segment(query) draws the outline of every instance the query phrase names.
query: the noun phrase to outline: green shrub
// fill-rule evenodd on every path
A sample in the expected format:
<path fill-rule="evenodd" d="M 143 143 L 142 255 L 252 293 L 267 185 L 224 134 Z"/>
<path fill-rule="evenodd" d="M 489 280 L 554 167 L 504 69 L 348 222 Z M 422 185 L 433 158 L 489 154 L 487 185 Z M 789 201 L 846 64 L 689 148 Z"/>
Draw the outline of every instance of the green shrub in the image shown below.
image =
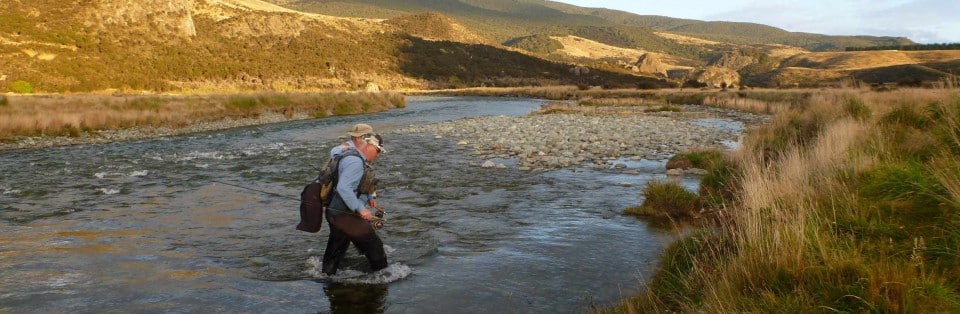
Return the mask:
<path fill-rule="evenodd" d="M 710 169 L 715 166 L 725 164 L 726 158 L 723 152 L 718 150 L 700 150 L 683 154 L 692 162 L 693 167 L 703 169 Z"/>
<path fill-rule="evenodd" d="M 706 205 L 718 205 L 726 201 L 733 201 L 739 186 L 737 180 L 736 174 L 740 172 L 736 164 L 726 160 L 722 156 L 718 159 L 709 159 L 711 164 L 706 168 L 707 172 L 703 177 L 700 184 L 699 193 L 703 198 Z"/>
<path fill-rule="evenodd" d="M 676 183 L 652 181 L 645 186 L 643 193 L 645 199 L 641 206 L 625 209 L 623 213 L 636 215 L 647 216 L 677 218 L 692 217 L 696 217 L 700 208 L 700 198 L 694 193 L 687 190 L 683 187 Z"/>
<path fill-rule="evenodd" d="M 336 115 L 350 115 L 354 114 L 361 113 L 361 106 L 356 100 L 352 99 L 341 99 L 334 105 L 333 114 Z"/>
<path fill-rule="evenodd" d="M 17 80 L 11 84 L 11 89 L 14 93 L 25 94 L 30 94 L 34 92 L 34 89 L 32 85 L 28 82 L 21 80 Z"/>
<path fill-rule="evenodd" d="M 0 95 L 0 107 L 8 106 L 9 105 L 9 101 L 6 96 Z"/>
<path fill-rule="evenodd" d="M 899 163 L 886 163 L 880 164 L 862 173 L 859 177 L 860 194 L 875 201 L 884 201 L 896 203 L 907 202 L 898 205 L 912 207 L 919 210 L 936 208 L 945 196 L 946 192 L 936 177 L 927 172 L 923 164 L 912 162 L 901 162 Z"/>
<path fill-rule="evenodd" d="M 865 120 L 869 118 L 872 114 L 872 110 L 864 104 L 864 103 L 860 98 L 851 96 L 846 102 L 843 110 L 853 118 L 859 120 Z"/>
<path fill-rule="evenodd" d="M 896 125 L 907 126 L 922 129 L 931 121 L 915 106 L 907 105 L 900 105 L 880 118 L 880 123 L 884 125 Z"/>

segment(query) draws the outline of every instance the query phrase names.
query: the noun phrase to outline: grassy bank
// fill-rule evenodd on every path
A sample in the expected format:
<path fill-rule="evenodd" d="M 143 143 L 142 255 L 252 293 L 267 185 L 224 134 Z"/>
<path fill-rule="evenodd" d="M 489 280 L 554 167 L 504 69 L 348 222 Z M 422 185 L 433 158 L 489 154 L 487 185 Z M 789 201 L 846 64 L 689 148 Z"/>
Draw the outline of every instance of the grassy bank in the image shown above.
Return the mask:
<path fill-rule="evenodd" d="M 881 93 L 855 90 L 847 91 L 817 91 L 792 95 L 767 95 L 771 99 L 749 101 L 776 114 L 774 122 L 749 133 L 741 150 L 727 156 L 724 192 L 710 195 L 701 188 L 698 200 L 663 186 L 655 186 L 650 193 L 664 196 L 655 204 L 705 204 L 717 212 L 709 224 L 667 250 L 660 269 L 644 293 L 626 300 L 611 312 L 956 312 L 960 311 L 960 94 L 955 90 L 902 90 Z M 704 202 L 707 197 L 720 201 Z"/>
<path fill-rule="evenodd" d="M 404 96 L 394 93 L 261 93 L 253 94 L 169 96 L 147 95 L 60 95 L 26 96 L 0 96 L 0 140 L 9 140 L 23 136 L 78 136 L 82 133 L 93 133 L 100 130 L 111 130 L 142 126 L 178 128 L 201 122 L 208 122 L 226 119 L 255 118 L 267 114 L 279 114 L 291 118 L 313 118 L 374 112 L 405 106 Z"/>

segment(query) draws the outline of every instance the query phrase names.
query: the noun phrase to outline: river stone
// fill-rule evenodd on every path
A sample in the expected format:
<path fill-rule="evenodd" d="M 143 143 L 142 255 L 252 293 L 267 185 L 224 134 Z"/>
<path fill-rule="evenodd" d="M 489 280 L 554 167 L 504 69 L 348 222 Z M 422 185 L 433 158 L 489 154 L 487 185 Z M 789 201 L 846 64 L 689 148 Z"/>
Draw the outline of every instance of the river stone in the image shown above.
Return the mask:
<path fill-rule="evenodd" d="M 684 174 L 683 170 L 679 169 L 670 169 L 669 171 L 668 169 L 666 174 L 669 176 L 681 176 Z"/>
<path fill-rule="evenodd" d="M 486 160 L 481 166 L 483 168 L 492 168 L 496 166 L 494 162 L 490 160 Z"/>

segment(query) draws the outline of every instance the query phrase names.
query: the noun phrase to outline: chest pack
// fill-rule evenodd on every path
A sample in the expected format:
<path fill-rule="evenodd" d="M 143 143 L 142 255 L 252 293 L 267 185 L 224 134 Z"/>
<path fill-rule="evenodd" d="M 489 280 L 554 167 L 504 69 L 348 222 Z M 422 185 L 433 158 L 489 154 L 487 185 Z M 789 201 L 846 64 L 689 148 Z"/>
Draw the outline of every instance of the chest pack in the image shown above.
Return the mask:
<path fill-rule="evenodd" d="M 305 186 L 301 193 L 300 216 L 301 220 L 295 229 L 307 232 L 314 233 L 320 231 L 322 225 L 324 208 L 329 205 L 333 192 L 336 188 L 339 172 L 339 164 L 342 159 L 348 156 L 355 156 L 360 157 L 360 153 L 352 148 L 334 158 L 330 158 L 320 170 L 318 177 L 313 181 Z M 368 167 L 365 166 L 365 174 Z"/>

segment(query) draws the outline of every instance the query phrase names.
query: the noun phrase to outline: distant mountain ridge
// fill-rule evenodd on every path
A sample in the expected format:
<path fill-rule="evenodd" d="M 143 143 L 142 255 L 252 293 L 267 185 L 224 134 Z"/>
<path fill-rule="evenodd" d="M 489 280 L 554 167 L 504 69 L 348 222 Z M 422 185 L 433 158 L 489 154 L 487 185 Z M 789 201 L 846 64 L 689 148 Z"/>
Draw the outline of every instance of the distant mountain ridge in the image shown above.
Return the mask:
<path fill-rule="evenodd" d="M 780 44 L 800 47 L 812 51 L 838 51 L 851 46 L 881 46 L 912 44 L 911 39 L 900 37 L 857 36 L 838 36 L 793 32 L 762 24 L 738 22 L 705 21 L 650 15 L 641 15 L 615 10 L 596 8 L 585 8 L 557 2 L 537 0 L 410 0 L 341 0 L 337 1 L 317 0 L 268 0 L 275 3 L 303 11 L 329 15 L 387 19 L 402 14 L 417 13 L 425 11 L 435 11 L 460 21 L 484 35 L 500 42 L 547 32 L 558 28 L 575 29 L 586 27 L 615 27 L 620 26 L 661 31 L 738 44 Z M 629 48 L 647 48 L 643 47 L 624 47 Z"/>

